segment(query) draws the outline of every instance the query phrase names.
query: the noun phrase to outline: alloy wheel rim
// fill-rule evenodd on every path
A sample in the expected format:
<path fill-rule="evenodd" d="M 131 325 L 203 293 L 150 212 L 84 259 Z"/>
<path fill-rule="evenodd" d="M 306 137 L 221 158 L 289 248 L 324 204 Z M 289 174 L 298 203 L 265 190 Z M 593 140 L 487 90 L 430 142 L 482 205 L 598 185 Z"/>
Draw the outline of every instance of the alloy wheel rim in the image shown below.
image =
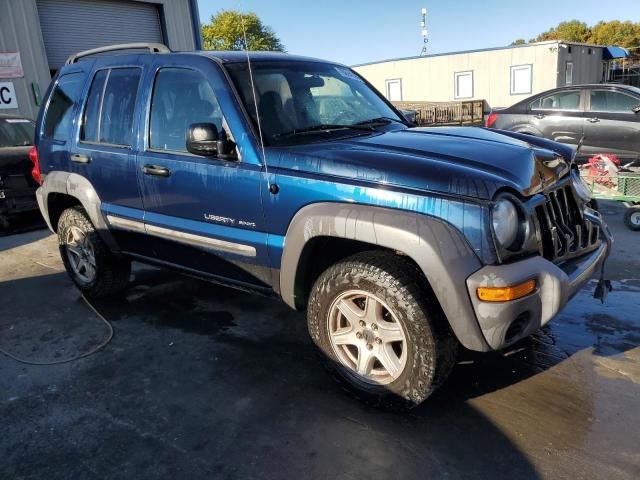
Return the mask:
<path fill-rule="evenodd" d="M 404 370 L 407 360 L 407 341 L 404 329 L 389 307 L 381 300 L 371 293 L 359 290 L 350 290 L 337 297 L 331 305 L 327 318 L 329 336 L 333 350 L 342 365 L 346 367 L 366 383 L 382 385 L 388 384 L 398 379 Z"/>
<path fill-rule="evenodd" d="M 630 217 L 630 222 L 635 226 L 640 226 L 640 211 L 638 212 L 633 212 Z"/>
<path fill-rule="evenodd" d="M 86 234 L 76 226 L 72 226 L 68 230 L 65 241 L 65 250 L 71 267 L 75 275 L 82 281 L 86 283 L 90 283 L 95 279 L 96 273 L 96 268 L 95 253 L 92 245 Z"/>

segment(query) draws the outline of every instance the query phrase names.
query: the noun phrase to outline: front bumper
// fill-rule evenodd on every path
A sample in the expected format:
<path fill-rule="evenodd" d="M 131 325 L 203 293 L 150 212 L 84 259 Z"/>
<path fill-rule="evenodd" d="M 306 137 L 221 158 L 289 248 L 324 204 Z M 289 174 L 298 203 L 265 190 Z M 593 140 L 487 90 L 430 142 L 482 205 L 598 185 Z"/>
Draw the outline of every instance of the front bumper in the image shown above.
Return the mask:
<path fill-rule="evenodd" d="M 560 265 L 556 265 L 540 256 L 534 257 L 508 264 L 486 266 L 471 275 L 467 280 L 467 287 L 477 319 L 486 341 L 492 349 L 499 349 L 531 334 L 550 321 L 569 301 L 603 264 L 611 248 L 612 238 L 604 221 L 598 216 L 598 220 L 604 238 L 598 248 L 584 255 L 565 262 Z M 521 283 L 534 278 L 538 286 L 535 292 L 525 297 L 512 301 L 495 303 L 479 301 L 476 293 L 478 287 L 502 287 Z"/>

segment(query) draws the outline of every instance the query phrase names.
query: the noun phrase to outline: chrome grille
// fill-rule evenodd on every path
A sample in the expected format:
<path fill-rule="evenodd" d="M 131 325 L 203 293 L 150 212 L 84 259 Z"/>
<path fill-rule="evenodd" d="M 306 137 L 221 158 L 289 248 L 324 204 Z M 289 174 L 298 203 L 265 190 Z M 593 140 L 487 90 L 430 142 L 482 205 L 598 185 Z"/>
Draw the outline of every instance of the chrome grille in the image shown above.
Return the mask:
<path fill-rule="evenodd" d="M 538 223 L 543 257 L 556 263 L 583 254 L 599 245 L 599 227 L 584 219 L 582 215 L 571 184 L 569 183 L 546 193 L 544 202 L 536 207 L 536 216 Z"/>

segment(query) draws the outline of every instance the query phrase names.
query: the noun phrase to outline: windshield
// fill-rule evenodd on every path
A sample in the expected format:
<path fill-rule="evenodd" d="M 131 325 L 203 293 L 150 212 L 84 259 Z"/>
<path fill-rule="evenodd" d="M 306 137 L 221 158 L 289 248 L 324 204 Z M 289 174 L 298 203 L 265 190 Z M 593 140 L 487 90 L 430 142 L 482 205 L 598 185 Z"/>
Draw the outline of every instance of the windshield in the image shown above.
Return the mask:
<path fill-rule="evenodd" d="M 5 147 L 28 146 L 33 144 L 35 133 L 35 126 L 33 122 L 27 119 L 11 118 L 0 118 L 0 148 Z"/>
<path fill-rule="evenodd" d="M 384 100 L 355 73 L 346 67 L 318 62 L 282 62 L 252 61 L 251 66 L 253 73 L 262 132 L 266 145 L 278 145 L 332 139 L 338 136 L 348 136 L 370 134 L 376 126 L 393 123 L 400 125 L 405 123 Z M 247 64 L 243 62 L 226 66 L 253 122 L 257 126 L 255 106 Z"/>

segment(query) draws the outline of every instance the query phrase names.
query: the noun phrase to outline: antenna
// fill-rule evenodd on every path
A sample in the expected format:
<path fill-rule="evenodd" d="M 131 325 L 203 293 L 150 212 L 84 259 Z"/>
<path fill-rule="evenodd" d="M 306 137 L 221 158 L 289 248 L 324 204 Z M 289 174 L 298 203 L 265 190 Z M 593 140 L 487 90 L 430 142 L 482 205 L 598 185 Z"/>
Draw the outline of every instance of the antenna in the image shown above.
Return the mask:
<path fill-rule="evenodd" d="M 427 37 L 428 35 L 428 31 L 426 27 L 427 13 L 427 9 L 422 7 L 421 12 L 421 24 L 420 22 L 421 29 L 421 33 L 423 40 L 423 45 L 420 56 L 427 56 L 427 45 L 429 41 Z"/>
<path fill-rule="evenodd" d="M 262 155 L 262 159 L 265 171 L 265 176 L 268 190 L 272 193 L 277 193 L 278 188 L 276 184 L 272 185 L 269 178 L 267 162 L 260 117 L 254 79 L 248 47 L 247 34 L 244 19 L 241 11 L 240 13 L 241 23 L 243 31 L 244 49 L 246 53 L 249 74 L 256 115 L 256 118 L 258 126 L 258 133 Z"/>

